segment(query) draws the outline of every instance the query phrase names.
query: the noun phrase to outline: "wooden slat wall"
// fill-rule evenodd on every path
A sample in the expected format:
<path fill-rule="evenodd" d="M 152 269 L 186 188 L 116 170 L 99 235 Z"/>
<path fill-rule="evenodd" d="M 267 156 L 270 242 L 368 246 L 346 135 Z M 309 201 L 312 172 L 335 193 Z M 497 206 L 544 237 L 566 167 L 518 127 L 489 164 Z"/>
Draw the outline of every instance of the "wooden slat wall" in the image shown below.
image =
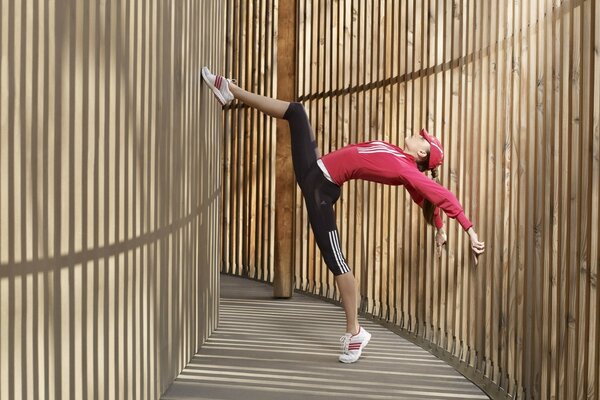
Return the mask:
<path fill-rule="evenodd" d="M 275 230 L 275 151 L 276 125 L 272 118 L 240 104 L 234 103 L 226 108 L 224 127 L 224 140 L 223 221 L 223 248 L 222 271 L 273 282 Z M 225 67 L 216 72 L 236 79 L 243 88 L 267 96 L 276 96 L 276 65 L 277 0 L 258 0 L 254 1 L 230 0 L 225 7 L 226 21 L 226 32 Z"/>
<path fill-rule="evenodd" d="M 346 183 L 336 209 L 344 251 L 358 279 L 364 311 L 395 323 L 441 348 L 482 373 L 509 394 L 521 398 L 598 398 L 600 377 L 597 275 L 598 270 L 600 159 L 599 10 L 593 0 L 542 0 L 529 2 L 456 0 L 407 1 L 309 0 L 299 2 L 298 95 L 308 111 L 323 154 L 350 143 L 381 138 L 403 146 L 403 138 L 425 127 L 439 136 L 448 150 L 440 181 L 458 196 L 488 249 L 476 269 L 470 257 L 468 237 L 455 221 L 446 221 L 449 243 L 441 259 L 434 257 L 434 229 L 425 226 L 419 210 L 403 189 L 362 182 Z M 337 299 L 330 277 L 314 245 L 298 192 L 296 287 Z"/>
<path fill-rule="evenodd" d="M 209 44 L 223 42 L 225 6 L 219 1 L 74 1 L 0 0 L 0 399 L 152 399 L 160 396 L 216 326 L 218 299 L 218 267 L 221 251 L 222 112 L 199 79 L 199 68 L 207 63 L 217 69 L 224 68 L 222 47 Z"/>
<path fill-rule="evenodd" d="M 298 4 L 297 85 L 299 96 L 309 114 L 323 154 L 350 143 L 380 138 L 403 146 L 404 138 L 425 127 L 440 137 L 447 151 L 440 181 L 457 195 L 488 249 L 476 269 L 472 263 L 468 238 L 456 222 L 445 220 L 449 243 L 441 258 L 435 257 L 433 228 L 425 226 L 420 211 L 403 189 L 362 182 L 346 183 L 336 207 L 342 247 L 358 281 L 363 311 L 394 323 L 436 346 L 480 373 L 506 393 L 519 398 L 599 398 L 600 373 L 600 297 L 597 291 L 600 237 L 600 9 L 594 0 L 479 1 L 473 0 L 435 0 L 421 1 L 299 0 Z M 225 121 L 224 240 L 223 265 L 224 271 L 272 281 L 273 245 L 274 123 L 253 111 L 236 104 L 227 111 Z M 238 79 L 243 87 L 274 97 L 278 81 L 274 69 L 277 0 L 236 1 L 228 5 L 226 74 Z M 295 194 L 295 285 L 299 289 L 338 299 L 338 293 L 315 245 L 299 191 Z"/>

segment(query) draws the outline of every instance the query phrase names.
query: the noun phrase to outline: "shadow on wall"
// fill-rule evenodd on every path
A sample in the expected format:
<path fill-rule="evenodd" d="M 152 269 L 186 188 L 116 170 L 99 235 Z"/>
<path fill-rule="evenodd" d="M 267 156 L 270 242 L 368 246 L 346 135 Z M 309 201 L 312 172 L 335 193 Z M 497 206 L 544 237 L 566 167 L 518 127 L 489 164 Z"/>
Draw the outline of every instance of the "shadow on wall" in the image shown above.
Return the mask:
<path fill-rule="evenodd" d="M 0 328 L 0 398 L 158 398 L 215 327 L 218 290 L 218 263 L 220 247 L 220 108 L 206 105 L 197 70 L 207 61 L 219 64 L 221 50 L 208 48 L 201 38 L 213 36 L 211 42 L 219 41 L 221 32 L 214 29 L 223 6 L 217 0 L 201 5 L 194 1 L 148 3 L 143 1 L 52 4 L 27 1 L 2 1 L 0 85 Z"/>

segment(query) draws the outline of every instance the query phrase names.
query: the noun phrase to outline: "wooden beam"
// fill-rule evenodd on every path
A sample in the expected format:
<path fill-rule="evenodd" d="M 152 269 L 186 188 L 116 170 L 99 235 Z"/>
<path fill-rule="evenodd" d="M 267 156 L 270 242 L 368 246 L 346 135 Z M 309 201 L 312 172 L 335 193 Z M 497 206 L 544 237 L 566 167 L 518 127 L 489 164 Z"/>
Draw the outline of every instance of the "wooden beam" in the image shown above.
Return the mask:
<path fill-rule="evenodd" d="M 293 290 L 293 226 L 295 182 L 291 157 L 291 144 L 289 128 L 287 122 L 283 120 L 278 120 L 276 138 L 277 142 L 276 151 L 276 206 L 275 218 L 276 222 L 275 243 L 275 258 L 273 292 L 275 298 L 288 298 L 292 296 Z M 277 97 L 284 100 L 293 101 L 296 97 L 296 0 L 281 0 L 279 4 L 278 17 L 277 54 Z"/>

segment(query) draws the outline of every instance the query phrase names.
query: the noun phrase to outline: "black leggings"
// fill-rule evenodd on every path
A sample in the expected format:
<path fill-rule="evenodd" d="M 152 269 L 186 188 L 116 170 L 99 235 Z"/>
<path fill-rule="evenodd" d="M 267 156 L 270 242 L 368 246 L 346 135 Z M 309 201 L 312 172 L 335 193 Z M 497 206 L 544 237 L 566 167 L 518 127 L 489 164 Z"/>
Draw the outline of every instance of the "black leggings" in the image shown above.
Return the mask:
<path fill-rule="evenodd" d="M 301 189 L 305 202 L 311 227 L 322 255 L 327 266 L 336 276 L 350 271 L 340 247 L 340 241 L 335 219 L 333 206 L 340 196 L 340 187 L 328 180 L 323 174 L 316 161 L 319 157 L 316 142 L 306 113 L 301 103 L 291 103 L 283 117 L 290 125 L 292 158 L 296 180 Z"/>

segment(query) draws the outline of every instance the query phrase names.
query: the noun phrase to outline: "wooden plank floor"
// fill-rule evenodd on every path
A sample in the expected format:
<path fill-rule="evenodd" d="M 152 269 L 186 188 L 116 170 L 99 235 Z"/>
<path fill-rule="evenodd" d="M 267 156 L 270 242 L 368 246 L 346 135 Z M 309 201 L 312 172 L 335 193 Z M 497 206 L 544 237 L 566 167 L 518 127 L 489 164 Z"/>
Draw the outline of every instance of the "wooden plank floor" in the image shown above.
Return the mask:
<path fill-rule="evenodd" d="M 271 286 L 246 279 L 221 275 L 221 295 L 219 327 L 190 362 L 163 396 L 163 400 L 190 399 L 230 399 L 235 400 L 308 399 L 489 399 L 481 390 L 449 366 L 429 353 L 375 323 L 361 319 L 359 323 L 374 335 L 358 363 L 348 365 L 338 362 L 339 338 L 345 330 L 343 311 L 340 307 L 315 298 L 295 293 L 291 300 L 274 300 Z"/>

